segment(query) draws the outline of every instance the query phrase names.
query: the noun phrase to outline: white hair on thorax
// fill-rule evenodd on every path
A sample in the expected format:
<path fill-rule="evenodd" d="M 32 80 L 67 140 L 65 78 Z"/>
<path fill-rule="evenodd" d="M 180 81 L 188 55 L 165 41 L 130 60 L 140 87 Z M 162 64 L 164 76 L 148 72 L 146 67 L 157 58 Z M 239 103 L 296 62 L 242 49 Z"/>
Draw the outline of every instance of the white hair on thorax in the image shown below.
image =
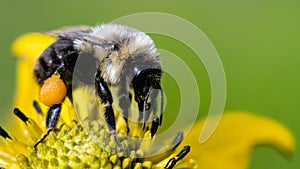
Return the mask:
<path fill-rule="evenodd" d="M 154 43 L 152 39 L 146 34 L 145 33 L 133 28 L 127 26 L 115 24 L 102 24 L 92 28 L 92 32 L 91 35 L 94 36 L 98 37 L 105 40 L 109 42 L 122 42 L 122 40 L 128 40 L 127 48 L 129 53 L 130 54 L 141 51 L 146 52 L 151 55 L 157 53 L 156 48 Z"/>

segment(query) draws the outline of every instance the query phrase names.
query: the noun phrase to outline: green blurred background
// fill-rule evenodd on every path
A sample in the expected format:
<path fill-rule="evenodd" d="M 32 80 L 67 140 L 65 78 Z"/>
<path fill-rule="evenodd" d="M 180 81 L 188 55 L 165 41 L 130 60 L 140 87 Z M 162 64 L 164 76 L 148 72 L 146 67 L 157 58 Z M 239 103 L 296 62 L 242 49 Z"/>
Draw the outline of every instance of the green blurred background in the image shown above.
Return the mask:
<path fill-rule="evenodd" d="M 105 1 L 94 0 L 90 1 L 68 0 L 62 1 L 58 0 L 46 1 L 16 1 L 0 0 L 0 44 L 1 48 L 0 53 L 0 111 L 1 115 L 0 124 L 5 127 L 9 125 L 12 113 L 12 101 L 14 96 L 16 60 L 11 53 L 11 45 L 14 39 L 27 32 L 52 30 L 67 25 L 76 25 L 81 24 L 92 25 L 109 22 L 119 17 L 138 12 L 163 12 L 173 14 L 186 19 L 201 29 L 209 38 L 217 50 L 224 65 L 228 88 L 226 110 L 246 110 L 275 119 L 284 124 L 295 134 L 297 140 L 300 139 L 299 125 L 300 115 L 300 80 L 299 76 L 300 60 L 299 54 L 300 26 L 300 1 L 294 0 L 258 0 L 196 1 L 177 1 L 173 0 L 155 1 Z M 258 147 L 253 150 L 250 169 L 262 169 L 268 168 L 277 169 L 294 169 L 300 167 L 300 149 L 297 144 L 297 150 L 291 159 L 285 159 L 276 151 L 267 147 Z M 210 84 L 202 63 L 184 59 L 196 74 L 201 97 L 200 117 L 204 117 L 208 110 L 210 101 Z M 151 35 L 159 48 L 165 48 L 170 49 L 179 56 L 194 55 L 187 47 L 172 39 L 157 35 Z M 166 89 L 167 94 L 173 91 L 171 87 Z M 166 81 L 175 81 L 170 77 L 166 77 Z"/>

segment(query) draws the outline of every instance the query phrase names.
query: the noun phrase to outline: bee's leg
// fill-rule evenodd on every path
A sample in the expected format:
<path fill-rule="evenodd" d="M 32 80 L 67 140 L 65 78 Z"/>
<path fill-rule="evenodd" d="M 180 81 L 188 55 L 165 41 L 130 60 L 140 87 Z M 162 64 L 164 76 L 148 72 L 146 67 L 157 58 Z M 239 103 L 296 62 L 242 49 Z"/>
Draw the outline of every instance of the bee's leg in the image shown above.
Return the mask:
<path fill-rule="evenodd" d="M 34 146 L 34 149 L 36 149 L 38 145 L 39 144 L 49 135 L 50 131 L 52 131 L 56 126 L 59 119 L 59 118 L 61 111 L 61 104 L 62 103 L 51 106 L 47 113 L 46 122 L 46 127 L 48 131 L 47 132 Z"/>
<path fill-rule="evenodd" d="M 96 74 L 95 77 L 95 89 L 96 95 L 100 98 L 100 102 L 105 105 L 104 116 L 106 122 L 110 131 L 111 131 L 118 146 L 118 149 L 121 150 L 121 146 L 116 137 L 116 125 L 114 112 L 112 106 L 113 100 L 112 95 L 109 89 L 107 84 L 101 76 L 101 73 L 99 69 L 98 69 Z"/>
<path fill-rule="evenodd" d="M 61 108 L 62 104 L 60 104 L 62 103 L 51 106 L 47 113 L 46 122 L 46 128 L 51 130 L 56 127 L 57 123 L 58 122 L 61 111 Z"/>
<path fill-rule="evenodd" d="M 156 89 L 154 89 L 150 95 L 150 97 L 151 105 L 149 102 L 147 107 L 148 109 L 148 113 L 149 111 L 147 118 L 148 119 L 150 115 L 150 113 L 153 112 L 153 116 L 151 130 L 151 135 L 154 135 L 156 132 L 158 128 L 158 126 L 159 123 L 156 123 L 160 121 L 160 120 L 157 115 L 157 101 L 156 99 L 158 95 L 158 90 Z"/>
<path fill-rule="evenodd" d="M 150 95 L 150 99 L 151 105 L 149 102 L 148 105 L 149 103 L 148 110 L 149 112 L 153 112 L 153 115 L 157 115 L 157 101 L 156 101 L 158 94 L 158 90 L 156 89 L 152 89 L 152 93 Z"/>
<path fill-rule="evenodd" d="M 131 104 L 131 100 L 130 95 L 127 88 L 125 76 L 121 76 L 120 83 L 120 88 L 118 92 L 119 98 L 119 106 L 122 110 L 122 114 L 127 126 L 127 133 L 129 133 L 130 132 L 128 124 L 129 108 Z"/>
<path fill-rule="evenodd" d="M 152 120 L 152 125 L 150 130 L 151 134 L 151 137 L 153 137 L 157 131 L 157 130 L 159 126 L 159 118 L 156 116 L 154 116 Z"/>
<path fill-rule="evenodd" d="M 148 112 L 151 112 L 149 111 L 151 106 L 151 105 L 152 104 L 148 103 L 149 96 L 150 96 L 152 92 L 152 88 L 150 87 L 148 92 L 147 93 L 145 97 L 145 100 L 141 103 L 143 103 L 142 112 L 142 129 L 145 130 L 146 128 L 146 124 L 148 119 L 150 115 Z"/>
<path fill-rule="evenodd" d="M 167 169 L 171 169 L 175 166 L 177 162 L 186 156 L 190 151 L 190 146 L 184 146 L 182 150 L 175 156 L 177 157 L 172 158 L 169 160 L 164 168 Z"/>
<path fill-rule="evenodd" d="M 163 90 L 160 86 L 161 99 L 160 108 L 160 113 L 159 124 L 161 127 L 162 123 L 163 116 L 164 106 L 164 95 Z"/>
<path fill-rule="evenodd" d="M 138 120 L 139 122 L 142 121 L 142 130 L 149 129 L 147 128 L 146 127 L 147 121 L 150 116 L 150 113 L 147 112 L 151 112 L 150 107 L 151 109 L 151 103 L 148 103 L 148 100 L 151 95 L 153 91 L 153 88 L 151 87 L 145 87 L 148 91 L 145 96 L 140 96 L 144 98 L 142 99 L 136 99 L 138 104 L 139 115 Z"/>
<path fill-rule="evenodd" d="M 161 88 L 159 89 L 154 89 L 151 95 L 150 94 L 151 101 L 153 104 L 149 108 L 149 112 L 153 111 L 153 116 L 151 130 L 151 136 L 153 137 L 157 131 L 158 127 L 161 126 L 162 122 L 163 111 L 164 99 L 162 90 Z M 157 98 L 158 94 L 158 90 L 160 90 L 161 94 L 160 112 L 159 116 L 158 114 L 157 116 L 157 104 L 155 99 Z"/>

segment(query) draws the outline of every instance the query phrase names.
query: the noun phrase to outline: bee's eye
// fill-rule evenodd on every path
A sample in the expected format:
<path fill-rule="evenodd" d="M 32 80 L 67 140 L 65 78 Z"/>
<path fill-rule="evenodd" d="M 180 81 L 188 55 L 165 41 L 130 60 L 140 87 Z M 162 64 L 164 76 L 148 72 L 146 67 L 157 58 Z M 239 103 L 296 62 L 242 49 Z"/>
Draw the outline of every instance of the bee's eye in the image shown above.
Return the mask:
<path fill-rule="evenodd" d="M 119 46 L 114 44 L 113 46 L 112 44 L 111 50 L 114 51 L 119 51 L 120 50 Z"/>
<path fill-rule="evenodd" d="M 106 48 L 111 51 L 119 51 L 120 49 L 118 45 L 116 44 L 110 44 L 106 45 Z"/>

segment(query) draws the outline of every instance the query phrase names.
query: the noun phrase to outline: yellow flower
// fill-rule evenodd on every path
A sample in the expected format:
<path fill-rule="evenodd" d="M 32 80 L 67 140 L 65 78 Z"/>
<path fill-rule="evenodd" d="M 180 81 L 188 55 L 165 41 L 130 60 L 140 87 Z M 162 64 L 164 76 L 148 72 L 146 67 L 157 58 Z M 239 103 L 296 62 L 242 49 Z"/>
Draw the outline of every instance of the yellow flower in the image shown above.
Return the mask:
<path fill-rule="evenodd" d="M 117 126 L 118 138 L 123 148 L 121 151 L 116 150 L 116 143 L 111 136 L 110 132 L 106 131 L 103 121 L 99 120 L 81 120 L 77 117 L 73 106 L 68 99 L 64 102 L 58 127 L 54 130 L 50 132 L 43 142 L 38 145 L 36 151 L 32 146 L 47 132 L 45 128 L 45 117 L 42 112 L 46 112 L 47 107 L 40 104 L 37 100 L 39 88 L 34 80 L 32 72 L 35 58 L 48 46 L 55 41 L 55 38 L 40 34 L 30 33 L 18 38 L 13 46 L 13 51 L 18 58 L 17 87 L 17 92 L 14 112 L 19 118 L 19 124 L 12 129 L 12 134 L 0 127 L 0 159 L 0 168 L 112 168 L 156 168 L 173 167 L 171 163 L 177 161 L 175 168 L 225 169 L 243 169 L 247 167 L 249 156 L 253 147 L 259 144 L 270 144 L 285 155 L 291 154 L 294 149 L 294 139 L 291 133 L 282 125 L 272 120 L 254 115 L 244 112 L 225 113 L 217 129 L 209 140 L 202 144 L 197 141 L 204 122 L 204 120 L 199 121 L 192 129 L 177 148 L 151 158 L 137 158 L 151 151 L 149 131 L 141 131 L 138 124 L 134 124 L 134 137 L 145 138 L 141 141 L 123 139 L 126 134 L 125 124 L 121 117 L 117 117 Z M 91 96 L 88 90 L 84 88 L 73 92 L 82 99 L 78 108 L 80 113 L 86 113 L 88 102 Z M 190 149 L 184 145 L 191 145 L 191 150 L 188 155 L 181 159 L 176 156 L 182 149 Z M 175 146 L 173 145 L 161 145 L 164 146 Z M 41 107 L 41 111 L 36 110 Z M 32 106 L 34 100 L 35 106 Z"/>

